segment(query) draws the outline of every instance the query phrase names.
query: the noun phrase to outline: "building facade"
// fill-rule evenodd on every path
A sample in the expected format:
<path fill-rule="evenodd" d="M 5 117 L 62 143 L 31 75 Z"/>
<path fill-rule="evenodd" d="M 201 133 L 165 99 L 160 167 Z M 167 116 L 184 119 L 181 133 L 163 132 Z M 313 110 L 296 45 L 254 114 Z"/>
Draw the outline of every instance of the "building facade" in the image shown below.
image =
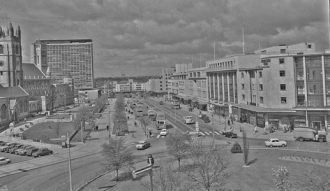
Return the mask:
<path fill-rule="evenodd" d="M 93 43 L 91 39 L 74 39 L 70 40 L 37 40 L 32 46 L 32 59 L 34 64 L 37 65 L 40 70 L 52 79 L 52 83 L 56 84 L 60 84 L 64 82 L 63 79 L 66 78 L 72 78 L 74 81 L 74 87 L 76 90 L 91 89 L 94 87 L 94 80 L 93 57 Z"/>
<path fill-rule="evenodd" d="M 199 107 L 199 109 L 205 110 L 207 109 L 208 99 L 208 87 L 206 71 L 207 67 L 202 67 L 200 68 L 193 68 L 188 70 L 188 76 L 189 82 L 188 87 L 191 99 L 194 104 L 195 105 Z"/>
<path fill-rule="evenodd" d="M 190 90 L 188 89 L 189 85 L 191 85 L 189 80 L 188 79 L 188 70 L 192 68 L 192 64 L 176 64 L 175 67 L 175 71 L 172 75 L 169 81 L 168 92 L 169 95 L 172 95 L 172 97 L 180 99 L 183 102 L 188 102 L 188 97 Z"/>
<path fill-rule="evenodd" d="M 0 27 L 0 85 L 4 87 L 12 87 L 20 85 L 22 81 L 23 76 L 22 69 L 22 56 L 21 35 L 21 31 L 19 25 L 16 31 L 10 22 L 8 27 Z"/>

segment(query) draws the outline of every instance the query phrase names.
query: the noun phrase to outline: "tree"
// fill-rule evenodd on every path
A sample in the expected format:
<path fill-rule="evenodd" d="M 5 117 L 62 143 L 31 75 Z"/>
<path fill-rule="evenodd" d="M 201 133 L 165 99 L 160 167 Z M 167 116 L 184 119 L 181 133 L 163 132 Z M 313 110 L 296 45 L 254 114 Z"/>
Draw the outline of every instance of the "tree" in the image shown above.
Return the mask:
<path fill-rule="evenodd" d="M 273 173 L 272 174 L 273 178 L 273 182 L 276 187 L 277 190 L 280 191 L 289 191 L 290 187 L 291 189 L 291 184 L 289 180 L 289 173 L 288 169 L 284 166 L 281 166 L 277 169 L 272 169 Z"/>
<path fill-rule="evenodd" d="M 248 166 L 249 160 L 248 162 L 249 150 L 249 145 L 247 141 L 246 133 L 243 129 L 243 152 L 244 162 L 244 166 Z"/>
<path fill-rule="evenodd" d="M 57 97 L 56 91 L 56 87 L 55 85 L 51 85 L 49 91 L 48 97 L 50 106 L 50 113 L 54 113 L 53 112 L 55 106 L 55 104 Z"/>
<path fill-rule="evenodd" d="M 213 149 L 212 144 L 208 144 L 204 145 L 201 141 L 197 141 L 191 148 L 191 158 L 193 162 L 193 169 L 188 171 L 188 175 L 192 180 L 198 190 L 208 190 L 206 191 L 214 190 L 218 190 L 224 186 L 229 176 L 228 171 L 227 173 L 228 159 L 224 157 L 229 154 L 227 152 L 224 148 Z"/>
<path fill-rule="evenodd" d="M 175 132 L 175 133 L 168 135 L 168 137 L 166 139 L 166 143 L 168 150 L 169 154 L 170 154 L 175 157 L 175 158 L 178 162 L 179 171 L 181 166 L 180 164 L 182 159 L 186 158 L 189 153 L 190 149 L 189 145 L 190 139 L 191 138 L 187 135 L 181 134 L 180 132 L 176 131 Z"/>
<path fill-rule="evenodd" d="M 103 146 L 103 150 L 104 154 L 107 158 L 107 163 L 108 161 L 107 167 L 110 169 L 114 169 L 116 172 L 116 181 L 119 181 L 118 177 L 119 171 L 120 169 L 131 164 L 133 160 L 133 156 L 131 152 L 129 151 L 127 146 L 125 146 L 125 142 L 124 139 L 120 138 L 121 139 L 110 139 L 109 144 L 104 144 Z"/>

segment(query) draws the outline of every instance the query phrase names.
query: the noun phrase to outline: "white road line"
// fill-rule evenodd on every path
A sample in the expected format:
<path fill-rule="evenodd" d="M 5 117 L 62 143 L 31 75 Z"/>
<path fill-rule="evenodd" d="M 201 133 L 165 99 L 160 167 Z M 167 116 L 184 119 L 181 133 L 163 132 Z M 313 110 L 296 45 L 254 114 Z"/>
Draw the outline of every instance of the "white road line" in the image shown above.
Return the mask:
<path fill-rule="evenodd" d="M 203 132 L 207 135 L 209 135 L 209 133 L 207 132 Z"/>
<path fill-rule="evenodd" d="M 199 133 L 202 134 L 204 136 L 206 135 L 202 132 Z"/>
<path fill-rule="evenodd" d="M 215 134 L 220 135 L 220 133 L 216 131 L 215 130 Z"/>

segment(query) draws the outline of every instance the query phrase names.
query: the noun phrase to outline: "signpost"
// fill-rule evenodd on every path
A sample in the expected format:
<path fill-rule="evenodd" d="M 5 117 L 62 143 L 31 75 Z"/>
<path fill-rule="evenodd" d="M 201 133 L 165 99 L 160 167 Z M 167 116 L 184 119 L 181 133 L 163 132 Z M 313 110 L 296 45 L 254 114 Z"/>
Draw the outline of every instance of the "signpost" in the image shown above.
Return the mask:
<path fill-rule="evenodd" d="M 152 155 L 150 154 L 149 153 L 147 160 L 148 165 L 139 169 L 133 171 L 132 174 L 132 175 L 134 179 L 138 177 L 136 176 L 149 172 L 150 180 L 151 191 L 153 191 L 153 174 L 152 170 L 154 163 L 154 159 Z"/>

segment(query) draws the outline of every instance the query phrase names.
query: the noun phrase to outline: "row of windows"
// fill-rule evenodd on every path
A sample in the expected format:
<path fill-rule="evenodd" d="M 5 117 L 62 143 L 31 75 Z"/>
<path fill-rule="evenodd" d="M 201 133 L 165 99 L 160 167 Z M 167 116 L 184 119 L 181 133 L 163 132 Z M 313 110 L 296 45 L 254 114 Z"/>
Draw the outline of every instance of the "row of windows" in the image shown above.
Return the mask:
<path fill-rule="evenodd" d="M 286 84 L 280 84 L 280 91 L 286 91 Z M 263 84 L 259 84 L 259 89 L 257 90 L 262 91 L 263 91 Z M 245 84 L 241 84 L 242 90 L 246 89 L 245 88 Z M 252 84 L 251 89 L 254 90 L 255 90 L 255 84 Z"/>
<path fill-rule="evenodd" d="M 227 62 L 214 63 L 209 65 L 210 68 L 224 68 L 233 67 L 234 61 L 225 61 Z"/>
<path fill-rule="evenodd" d="M 286 104 L 287 102 L 287 98 L 285 97 L 280 97 L 280 100 L 281 104 Z M 261 95 L 259 98 L 259 103 L 263 104 L 264 103 L 264 99 Z M 245 101 L 245 96 L 246 95 L 242 94 L 242 100 Z M 255 100 L 256 99 L 256 95 L 253 95 L 253 99 Z"/>
<path fill-rule="evenodd" d="M 19 54 L 20 49 L 19 45 L 13 45 L 14 47 L 15 53 L 18 54 Z M 4 46 L 0 44 L 0 54 L 4 54 Z"/>

